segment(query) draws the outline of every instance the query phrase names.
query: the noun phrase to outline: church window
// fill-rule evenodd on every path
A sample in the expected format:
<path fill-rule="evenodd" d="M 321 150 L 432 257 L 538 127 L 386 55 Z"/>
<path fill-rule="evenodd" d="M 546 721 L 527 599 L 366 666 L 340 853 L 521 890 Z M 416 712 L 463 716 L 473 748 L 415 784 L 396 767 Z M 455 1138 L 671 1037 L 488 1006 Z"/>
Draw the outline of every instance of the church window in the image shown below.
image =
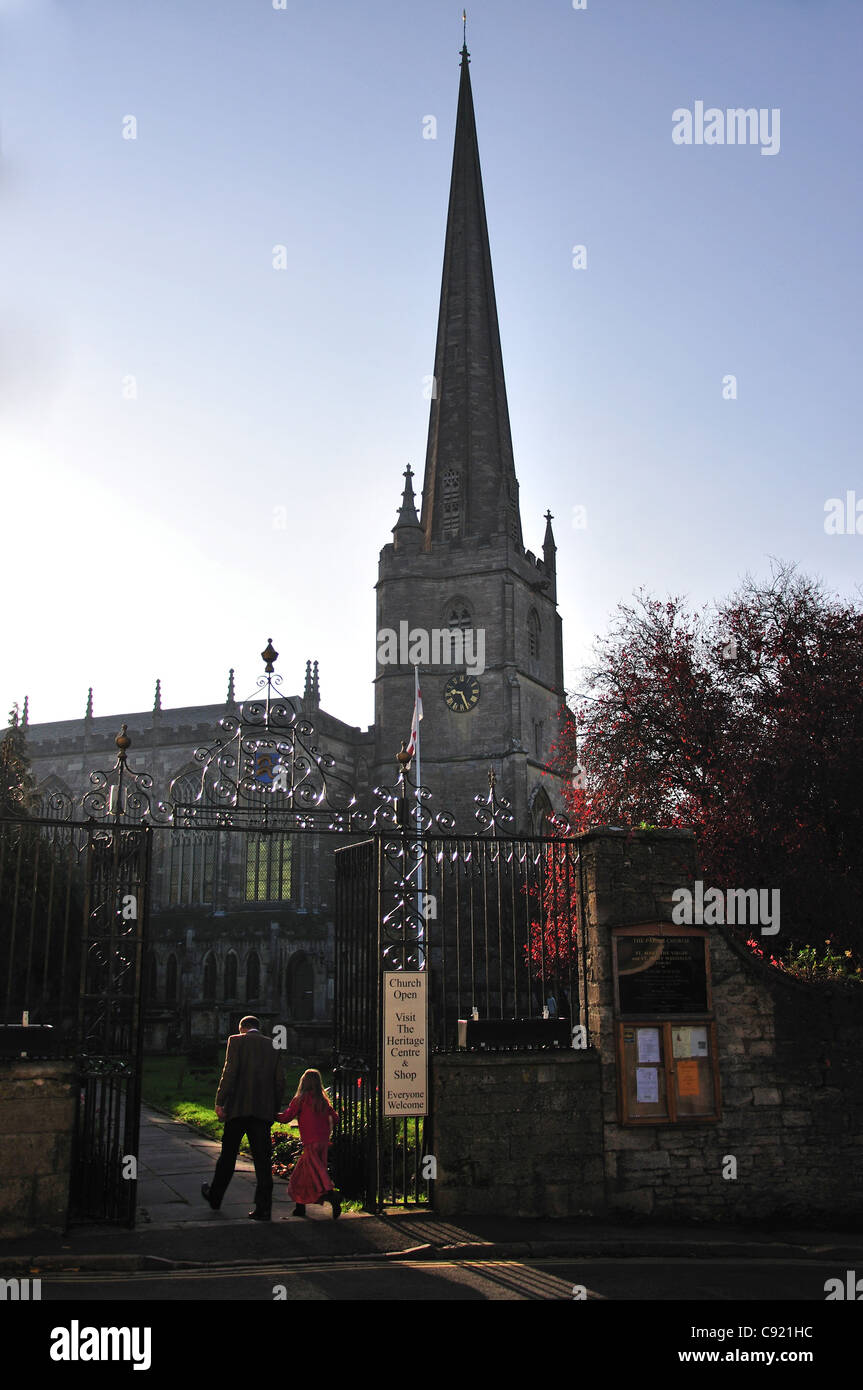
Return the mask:
<path fill-rule="evenodd" d="M 459 601 L 450 604 L 447 614 L 447 627 L 451 630 L 469 630 L 472 626 L 471 613 L 466 605 Z"/>
<path fill-rule="evenodd" d="M 538 617 L 535 610 L 531 610 L 528 620 L 528 642 L 529 654 L 531 658 L 538 658 L 540 651 L 540 626 Z"/>
<path fill-rule="evenodd" d="M 173 906 L 188 906 L 213 902 L 215 846 L 216 836 L 214 832 L 179 828 L 172 833 L 170 864 L 170 901 Z M 171 788 L 175 804 L 192 803 L 200 787 L 192 775 L 177 778 Z"/>
<path fill-rule="evenodd" d="M 148 953 L 146 976 L 146 997 L 151 1000 L 155 1000 L 157 993 L 157 963 L 155 955 L 152 951 Z"/>
<path fill-rule="evenodd" d="M 542 755 L 543 733 L 543 721 L 534 721 L 535 750 L 535 756 L 539 759 Z"/>
<path fill-rule="evenodd" d="M 285 984 L 286 1001 L 290 1016 L 295 1021 L 307 1021 L 312 1019 L 314 1014 L 314 980 L 312 964 L 307 956 L 301 953 L 294 956 L 287 966 Z"/>
<path fill-rule="evenodd" d="M 460 532 L 460 475 L 456 470 L 450 469 L 444 473 L 442 483 L 442 507 L 443 511 L 442 534 L 444 538 L 458 536 Z"/>
<path fill-rule="evenodd" d="M 166 1002 L 173 1003 L 177 1001 L 177 987 L 178 979 L 177 960 L 175 955 L 171 954 L 168 959 L 166 969 L 166 979 L 165 994 Z"/>
<path fill-rule="evenodd" d="M 224 1000 L 231 1000 L 236 999 L 238 994 L 237 985 L 238 963 L 236 954 L 231 950 L 226 957 L 224 976 Z"/>
<path fill-rule="evenodd" d="M 258 954 L 253 951 L 248 955 L 246 970 L 246 1002 L 257 999 L 260 993 L 260 960 Z"/>
<path fill-rule="evenodd" d="M 291 837 L 286 834 L 250 835 L 246 837 L 246 877 L 245 898 L 247 902 L 262 901 L 285 901 L 291 899 L 292 885 L 292 848 Z"/>
<path fill-rule="evenodd" d="M 531 805 L 531 817 L 533 828 L 533 833 L 538 836 L 550 836 L 553 832 L 550 821 L 553 811 L 551 803 L 547 794 L 544 789 L 538 788 L 534 796 Z"/>
<path fill-rule="evenodd" d="M 214 1000 L 216 993 L 216 962 L 215 957 L 212 952 L 209 952 L 204 961 L 203 972 L 203 998 L 206 1000 Z"/>

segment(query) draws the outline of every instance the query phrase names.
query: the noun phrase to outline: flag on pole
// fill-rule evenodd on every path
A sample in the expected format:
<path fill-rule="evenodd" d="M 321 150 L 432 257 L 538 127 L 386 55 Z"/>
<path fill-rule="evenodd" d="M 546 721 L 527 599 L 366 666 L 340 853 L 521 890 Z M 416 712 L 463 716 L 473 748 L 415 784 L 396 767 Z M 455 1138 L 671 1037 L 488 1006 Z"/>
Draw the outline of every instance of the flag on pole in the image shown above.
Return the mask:
<path fill-rule="evenodd" d="M 406 751 L 413 758 L 418 750 L 419 736 L 419 722 L 423 719 L 422 697 L 418 679 L 418 669 L 415 667 L 415 703 L 411 727 L 410 737 Z"/>

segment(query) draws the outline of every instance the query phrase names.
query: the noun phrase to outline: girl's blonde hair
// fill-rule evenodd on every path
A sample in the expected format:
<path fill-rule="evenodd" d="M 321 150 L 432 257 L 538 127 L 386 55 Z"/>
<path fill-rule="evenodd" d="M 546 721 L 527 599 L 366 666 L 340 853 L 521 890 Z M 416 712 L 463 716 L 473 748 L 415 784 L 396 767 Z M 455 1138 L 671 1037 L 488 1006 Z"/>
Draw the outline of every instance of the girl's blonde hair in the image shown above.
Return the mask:
<path fill-rule="evenodd" d="M 313 1108 L 320 1113 L 333 1109 L 323 1087 L 321 1075 L 317 1069 L 307 1069 L 301 1076 L 293 1100 L 299 1100 L 306 1096 L 310 1097 Z"/>

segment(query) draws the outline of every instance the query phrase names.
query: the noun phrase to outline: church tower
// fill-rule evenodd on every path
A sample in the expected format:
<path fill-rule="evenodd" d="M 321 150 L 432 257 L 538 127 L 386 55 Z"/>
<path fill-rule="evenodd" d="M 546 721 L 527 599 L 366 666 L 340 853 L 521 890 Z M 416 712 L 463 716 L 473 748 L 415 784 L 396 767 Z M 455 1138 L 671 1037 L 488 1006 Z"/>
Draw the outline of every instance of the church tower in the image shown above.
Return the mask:
<path fill-rule="evenodd" d="M 377 588 L 377 658 L 375 688 L 375 779 L 389 784 L 394 780 L 396 751 L 409 734 L 414 701 L 413 665 L 419 664 L 424 716 L 421 726 L 421 782 L 433 792 L 432 808 L 454 810 L 462 834 L 475 831 L 473 796 L 488 789 L 488 768 L 495 768 L 497 793 L 512 802 L 515 833 L 539 831 L 544 814 L 560 805 L 556 778 L 543 776 L 564 701 L 561 625 L 556 602 L 556 548 L 548 512 L 541 559 L 524 549 L 469 69 L 469 53 L 463 46 L 425 471 L 418 517 L 410 467 L 392 540 L 381 550 Z"/>

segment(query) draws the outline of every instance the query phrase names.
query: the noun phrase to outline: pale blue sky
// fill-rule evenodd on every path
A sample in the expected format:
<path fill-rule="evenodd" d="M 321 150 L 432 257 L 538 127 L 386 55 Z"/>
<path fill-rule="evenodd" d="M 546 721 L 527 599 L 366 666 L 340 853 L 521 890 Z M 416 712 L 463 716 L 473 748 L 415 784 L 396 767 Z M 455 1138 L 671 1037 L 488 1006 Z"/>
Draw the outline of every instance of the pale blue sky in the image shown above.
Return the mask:
<path fill-rule="evenodd" d="M 422 381 L 432 370 L 461 40 L 461 4 L 288 1 L 284 12 L 261 0 L 0 0 L 1 251 L 0 442 L 3 458 L 4 708 L 29 691 L 33 721 L 80 716 L 92 683 L 97 715 L 148 708 L 159 675 L 165 707 L 223 699 L 229 666 L 236 666 L 238 697 L 253 687 L 261 648 L 272 635 L 289 688 L 299 689 L 307 656 L 320 660 L 323 706 L 353 724 L 372 720 L 377 556 L 394 523 L 406 461 L 422 476 L 428 416 Z M 567 0 L 482 0 L 469 6 L 468 37 L 525 542 L 538 550 L 547 506 L 555 515 L 567 685 L 577 688 L 594 636 L 638 584 L 703 602 L 731 591 L 745 572 L 768 573 L 770 555 L 794 561 L 849 597 L 863 578 L 863 535 L 826 536 L 824 501 L 863 487 L 861 460 L 861 230 L 859 76 L 863 12 L 858 0 L 592 1 L 580 12 Z M 671 112 L 695 104 L 781 109 L 781 148 L 674 145 Z M 572 269 L 572 245 L 587 245 L 587 269 Z M 288 247 L 288 270 L 271 268 L 275 244 Z M 723 400 L 722 378 L 737 375 L 738 400 Z M 422 139 L 424 116 L 437 117 L 438 139 Z M 138 139 L 122 139 L 125 116 L 137 118 Z M 288 529 L 273 529 L 276 507 L 288 506 Z M 587 507 L 587 529 L 572 528 L 574 507 Z M 132 374 L 139 398 L 123 399 L 123 379 Z"/>

